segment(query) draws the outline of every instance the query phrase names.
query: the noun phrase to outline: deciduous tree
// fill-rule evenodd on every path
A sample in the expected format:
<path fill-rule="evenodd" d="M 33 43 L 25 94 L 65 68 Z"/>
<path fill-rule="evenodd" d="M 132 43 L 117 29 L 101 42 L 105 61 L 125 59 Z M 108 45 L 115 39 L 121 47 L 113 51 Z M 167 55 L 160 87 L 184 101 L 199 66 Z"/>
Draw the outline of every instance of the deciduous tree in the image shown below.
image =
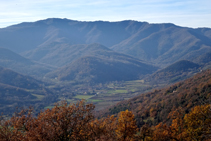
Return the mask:
<path fill-rule="evenodd" d="M 123 141 L 129 140 L 133 140 L 133 138 L 135 135 L 138 129 L 136 123 L 136 121 L 135 121 L 133 113 L 130 111 L 127 110 L 125 111 L 120 112 L 118 119 L 117 127 L 116 131 L 117 139 Z"/>
<path fill-rule="evenodd" d="M 206 104 L 208 105 L 197 106 L 192 109 L 190 113 L 185 115 L 184 119 L 187 126 L 187 131 L 190 140 L 198 140 L 198 141 L 207 139 L 211 139 L 211 109 L 210 104 Z"/>

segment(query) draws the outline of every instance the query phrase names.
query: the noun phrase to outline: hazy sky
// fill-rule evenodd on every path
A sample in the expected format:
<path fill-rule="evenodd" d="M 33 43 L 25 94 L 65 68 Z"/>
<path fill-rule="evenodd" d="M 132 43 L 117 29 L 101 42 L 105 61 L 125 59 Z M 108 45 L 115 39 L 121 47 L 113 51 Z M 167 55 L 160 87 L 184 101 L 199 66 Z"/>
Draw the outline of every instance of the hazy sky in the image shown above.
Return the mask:
<path fill-rule="evenodd" d="M 74 20 L 87 21 L 103 20 L 106 21 L 114 21 L 129 20 L 146 21 L 150 23 L 173 23 L 180 26 L 193 27 L 207 27 L 211 28 L 211 0 L 0 0 L 0 28 L 19 23 L 24 22 L 30 22 L 48 18 L 66 18 Z"/>

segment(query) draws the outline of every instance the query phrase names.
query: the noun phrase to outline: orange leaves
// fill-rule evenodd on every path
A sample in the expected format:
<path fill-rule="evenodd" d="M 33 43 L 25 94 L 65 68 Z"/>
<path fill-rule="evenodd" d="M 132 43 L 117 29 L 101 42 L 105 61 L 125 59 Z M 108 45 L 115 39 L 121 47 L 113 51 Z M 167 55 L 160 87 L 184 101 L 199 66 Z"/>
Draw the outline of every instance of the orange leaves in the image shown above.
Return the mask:
<path fill-rule="evenodd" d="M 125 110 L 127 111 L 124 111 L 120 112 L 118 121 L 117 125 L 116 134 L 118 139 L 122 141 L 127 140 L 132 140 L 132 138 L 136 133 L 138 129 L 136 125 L 136 120 L 135 122 L 134 116 L 131 111 Z"/>
<path fill-rule="evenodd" d="M 139 132 L 132 112 L 127 110 L 120 112 L 117 118 L 112 115 L 105 118 L 99 119 L 95 119 L 92 112 L 94 109 L 94 105 L 90 104 L 86 104 L 82 101 L 76 104 L 70 105 L 64 102 L 51 109 L 48 109 L 42 112 L 36 117 L 32 115 L 32 109 L 26 110 L 14 116 L 9 120 L 1 120 L 0 125 L 0 140 L 17 141 L 68 141 L 74 140 L 75 141 L 81 140 L 86 141 L 130 141 L 134 140 L 153 141 L 162 141 L 203 140 L 210 139 L 211 135 L 211 109 L 210 105 L 197 106 L 192 109 L 190 113 L 185 115 L 185 111 L 181 108 L 171 112 L 168 116 L 172 119 L 172 123 L 169 126 L 160 122 L 156 127 L 151 127 L 147 125 L 142 126 Z"/>
<path fill-rule="evenodd" d="M 92 121 L 90 125 L 91 125 L 92 133 L 96 140 L 101 140 L 99 141 L 105 140 L 109 140 L 118 141 L 116 140 L 123 141 L 129 141 L 134 139 L 138 129 L 136 125 L 136 123 L 134 119 L 134 116 L 131 111 L 125 110 L 127 111 L 123 111 L 119 114 L 118 119 L 113 116 L 113 115 L 109 117 L 98 120 L 96 119 L 93 121 Z"/>
<path fill-rule="evenodd" d="M 119 114 L 119 119 L 115 118 L 114 116 L 110 116 L 106 118 L 100 119 L 94 119 L 93 113 L 94 105 L 90 104 L 86 104 L 82 101 L 76 104 L 69 105 L 63 101 L 60 105 L 56 105 L 54 108 L 43 111 L 36 117 L 32 115 L 32 109 L 26 110 L 14 116 L 9 120 L 1 123 L 0 130 L 0 140 L 35 141 L 46 141 L 50 140 L 55 141 L 68 141 L 72 140 L 79 141 L 77 140 L 92 141 L 98 140 L 102 141 L 105 140 L 109 141 L 109 140 L 113 141 L 120 140 L 120 141 L 127 140 L 132 140 L 136 133 L 137 129 L 133 113 L 127 110 Z"/>
<path fill-rule="evenodd" d="M 117 119 L 113 116 L 111 116 L 106 118 L 100 119 L 96 119 L 90 123 L 91 128 L 89 129 L 91 129 L 92 137 L 97 140 L 115 140 L 116 138 L 115 130 L 116 130 Z"/>
<path fill-rule="evenodd" d="M 187 132 L 191 139 L 196 140 L 203 140 L 209 137 L 210 139 L 211 133 L 211 109 L 210 104 L 206 104 L 208 105 L 197 106 L 192 109 L 190 113 L 185 115 L 184 119 L 187 126 Z"/>
<path fill-rule="evenodd" d="M 171 139 L 171 132 L 169 127 L 165 124 L 160 123 L 159 125 L 158 123 L 157 127 L 156 125 L 153 133 L 153 140 L 156 141 L 169 141 L 167 140 Z"/>
<path fill-rule="evenodd" d="M 7 124 L 9 124 L 8 121 L 5 121 L 1 120 L 0 125 L 0 139 L 9 140 L 7 141 L 14 139 L 15 139 L 15 135 L 12 130 L 12 128 Z"/>
<path fill-rule="evenodd" d="M 169 114 L 172 119 L 172 124 L 169 126 L 166 125 L 161 123 L 156 126 L 154 130 L 153 136 L 153 140 L 165 141 L 166 140 L 179 140 L 188 140 L 196 140 L 200 141 L 208 139 L 211 139 L 211 109 L 210 104 L 206 104 L 208 105 L 197 106 L 193 108 L 190 112 L 190 113 L 185 115 L 182 109 L 176 110 Z"/>
<path fill-rule="evenodd" d="M 13 117 L 12 117 L 10 121 L 9 120 L 10 126 L 4 126 L 10 128 L 11 126 L 12 132 L 14 135 L 22 140 L 32 141 L 37 140 L 43 141 L 52 140 L 85 140 L 88 138 L 89 134 L 85 134 L 88 132 L 89 127 L 89 123 L 92 119 L 93 121 L 93 116 L 92 112 L 94 108 L 94 105 L 90 104 L 86 105 L 84 101 L 82 101 L 76 104 L 70 105 L 66 104 L 68 103 L 63 102 L 59 105 L 58 105 L 51 109 L 48 109 L 40 113 L 37 117 L 33 117 L 31 113 L 33 113 L 29 109 L 28 113 L 22 112 L 20 114 Z"/>
<path fill-rule="evenodd" d="M 140 130 L 140 132 L 137 136 L 137 140 L 148 141 L 152 141 L 153 130 L 152 129 L 149 125 L 146 124 L 142 126 Z"/>

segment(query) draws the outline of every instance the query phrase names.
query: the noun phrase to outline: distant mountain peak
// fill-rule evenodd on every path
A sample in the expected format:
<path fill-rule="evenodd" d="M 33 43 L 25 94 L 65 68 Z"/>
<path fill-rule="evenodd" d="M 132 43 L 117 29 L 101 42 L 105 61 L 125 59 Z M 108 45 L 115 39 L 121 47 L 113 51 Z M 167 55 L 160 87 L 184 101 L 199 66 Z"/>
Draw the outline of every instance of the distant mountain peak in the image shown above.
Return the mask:
<path fill-rule="evenodd" d="M 46 18 L 48 19 L 44 19 L 42 20 L 36 21 L 37 23 L 42 22 L 48 24 L 56 23 L 60 23 L 73 22 L 80 22 L 78 21 L 65 18 Z"/>

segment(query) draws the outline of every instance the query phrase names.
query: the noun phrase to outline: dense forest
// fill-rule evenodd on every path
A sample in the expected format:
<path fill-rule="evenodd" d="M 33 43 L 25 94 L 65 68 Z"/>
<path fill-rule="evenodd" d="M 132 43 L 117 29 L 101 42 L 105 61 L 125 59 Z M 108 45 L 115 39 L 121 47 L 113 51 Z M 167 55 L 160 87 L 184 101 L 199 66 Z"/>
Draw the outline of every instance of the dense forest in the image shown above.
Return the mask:
<path fill-rule="evenodd" d="M 126 110 L 119 113 L 116 118 L 114 115 L 99 119 L 95 119 L 93 114 L 94 106 L 93 104 L 87 104 L 83 101 L 76 104 L 70 105 L 66 104 L 68 103 L 63 102 L 51 109 L 44 110 L 36 117 L 33 116 L 33 109 L 24 110 L 19 113 L 15 115 L 9 120 L 1 120 L 0 137 L 1 140 L 10 141 L 50 141 L 70 141 L 72 140 L 83 141 L 87 140 L 92 141 L 100 140 L 99 141 L 107 140 L 114 141 L 131 141 L 135 140 L 140 141 L 188 141 L 195 140 L 199 141 L 211 139 L 211 113 L 210 104 L 203 105 L 192 108 L 190 112 L 186 114 L 184 110 L 180 108 L 173 111 L 168 115 L 172 120 L 171 125 L 163 124 L 162 122 L 155 126 L 150 126 L 146 124 L 139 128 L 137 127 L 136 122 L 134 115 L 131 111 Z"/>

